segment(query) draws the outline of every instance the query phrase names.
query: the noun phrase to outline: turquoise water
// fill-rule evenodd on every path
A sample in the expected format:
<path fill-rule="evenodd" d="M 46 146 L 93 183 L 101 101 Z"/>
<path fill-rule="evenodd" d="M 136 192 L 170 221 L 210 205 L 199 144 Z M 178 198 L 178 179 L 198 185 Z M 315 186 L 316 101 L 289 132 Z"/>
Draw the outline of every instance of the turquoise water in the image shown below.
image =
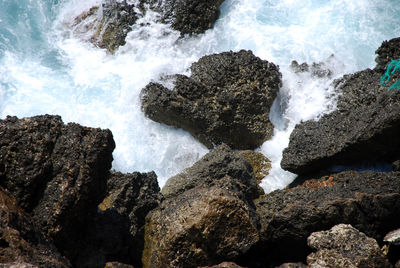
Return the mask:
<path fill-rule="evenodd" d="M 84 125 L 112 129 L 117 146 L 114 155 L 113 168 L 123 172 L 156 170 L 161 185 L 172 175 L 191 165 L 209 151 L 185 132 L 158 124 L 146 119 L 140 109 L 139 95 L 141 90 L 149 81 L 158 79 L 161 75 L 186 72 L 191 63 L 206 54 L 229 50 L 250 49 L 258 56 L 279 65 L 284 76 L 284 85 L 270 115 L 276 127 L 274 138 L 258 149 L 274 161 L 271 174 L 263 181 L 262 186 L 268 191 L 284 186 L 292 180 L 295 175 L 282 171 L 279 166 L 282 149 L 287 146 L 289 136 L 295 124 L 303 120 L 315 118 L 335 108 L 335 99 L 330 97 L 333 93 L 330 87 L 331 79 L 313 79 L 307 74 L 297 75 L 291 72 L 288 66 L 292 60 L 312 62 L 324 61 L 332 54 L 336 55 L 328 64 L 334 72 L 334 78 L 347 73 L 374 66 L 374 52 L 384 40 L 399 36 L 400 30 L 400 8 L 396 1 L 388 0 L 324 0 L 273 0 L 224 1 L 220 18 L 213 29 L 200 36 L 178 40 L 179 34 L 166 25 L 154 23 L 154 13 L 141 19 L 147 26 L 134 26 L 127 38 L 127 44 L 113 56 L 87 42 L 83 33 L 77 34 L 72 22 L 75 17 L 100 1 L 96 0 L 79 1 L 75 0 L 50 1 L 38 0 L 0 0 L 0 118 L 13 114 L 21 117 L 47 113 L 62 115 L 64 122 L 77 122 Z"/>

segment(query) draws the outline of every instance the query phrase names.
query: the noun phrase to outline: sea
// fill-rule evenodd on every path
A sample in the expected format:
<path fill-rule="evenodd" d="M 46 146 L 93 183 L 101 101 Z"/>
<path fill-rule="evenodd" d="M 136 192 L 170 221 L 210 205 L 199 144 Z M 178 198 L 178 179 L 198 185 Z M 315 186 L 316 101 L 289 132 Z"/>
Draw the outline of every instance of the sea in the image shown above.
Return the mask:
<path fill-rule="evenodd" d="M 160 187 L 164 185 L 167 179 L 190 166 L 210 151 L 185 131 L 151 121 L 142 112 L 140 102 L 140 92 L 148 83 L 168 74 L 190 74 L 189 66 L 204 55 L 226 51 L 252 50 L 256 56 L 279 65 L 282 74 L 283 84 L 270 112 L 270 119 L 275 127 L 273 138 L 255 150 L 262 153 L 272 161 L 271 173 L 262 180 L 261 185 L 267 192 L 286 187 L 297 175 L 280 169 L 280 163 L 283 149 L 288 145 L 290 135 L 295 125 L 304 120 L 316 120 L 323 115 L 334 110 L 338 94 L 331 85 L 332 81 L 346 74 L 375 66 L 375 51 L 383 41 L 400 36 L 400 6 L 396 0 L 225 0 L 221 7 L 221 14 L 213 28 L 200 35 L 182 37 L 168 25 L 156 22 L 157 14 L 149 11 L 128 34 L 125 45 L 112 55 L 86 41 L 91 33 L 77 32 L 74 25 L 74 18 L 102 2 L 98 0 L 0 0 L 0 120 L 9 115 L 24 117 L 45 114 L 60 114 L 64 122 L 75 122 L 85 126 L 111 129 L 116 143 L 116 148 L 113 154 L 113 169 L 123 172 L 156 172 Z M 333 74 L 328 77 L 316 77 L 308 73 L 296 73 L 289 67 L 293 60 L 302 63 L 324 62 Z"/>

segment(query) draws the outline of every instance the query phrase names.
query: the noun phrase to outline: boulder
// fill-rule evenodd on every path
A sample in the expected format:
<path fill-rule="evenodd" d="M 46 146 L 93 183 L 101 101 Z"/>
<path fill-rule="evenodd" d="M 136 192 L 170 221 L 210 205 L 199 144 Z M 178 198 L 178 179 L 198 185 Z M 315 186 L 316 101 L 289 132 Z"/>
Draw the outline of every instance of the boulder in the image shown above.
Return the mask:
<path fill-rule="evenodd" d="M 375 70 L 381 74 L 383 74 L 385 71 L 390 61 L 399 59 L 400 57 L 400 37 L 396 38 L 395 38 L 388 41 L 384 41 L 379 48 L 375 52 L 378 56 L 375 60 L 377 64 L 375 68 Z"/>
<path fill-rule="evenodd" d="M 328 229 L 337 224 L 344 223 L 350 224 L 367 235 L 381 242 L 385 234 L 389 231 L 395 229 L 400 221 L 400 176 L 400 172 L 391 172 L 383 173 L 370 171 L 362 172 L 347 171 L 316 179 L 311 179 L 296 187 L 272 192 L 257 199 L 255 203 L 261 224 L 260 241 L 249 250 L 239 263 L 245 263 L 252 267 L 268 267 L 268 264 L 279 264 L 283 262 L 303 261 L 309 253 L 306 241 L 308 236 L 313 232 Z"/>
<path fill-rule="evenodd" d="M 395 268 L 397 268 L 400 264 L 400 229 L 396 229 L 386 234 L 383 240 L 385 244 L 384 247 L 385 250 L 390 262 L 394 264 L 395 264 Z"/>
<path fill-rule="evenodd" d="M 97 206 L 104 197 L 106 190 L 106 184 L 112 160 L 112 152 L 115 146 L 111 131 L 89 128 L 72 123 L 64 125 L 59 116 L 44 115 L 20 119 L 13 117 L 8 117 L 4 120 L 0 120 L 0 184 L 10 192 L 17 200 L 18 204 L 26 211 L 31 213 L 36 225 L 47 235 L 54 240 L 57 247 L 62 250 L 64 254 L 70 257 L 77 253 L 75 241 L 79 239 L 85 230 L 87 220 L 96 214 Z"/>
<path fill-rule="evenodd" d="M 107 184 L 107 196 L 99 206 L 99 210 L 90 226 L 92 227 L 86 231 L 85 238 L 78 243 L 81 246 L 80 253 L 74 262 L 77 267 L 103 267 L 107 262 L 116 261 L 127 264 L 132 264 L 136 267 L 141 267 L 141 256 L 143 251 L 145 218 L 148 212 L 158 206 L 162 198 L 155 173 L 140 173 L 136 172 L 128 174 L 124 174 L 117 172 L 112 172 L 111 176 Z M 126 267 L 121 264 L 111 264 L 109 262 L 108 267 Z"/>
<path fill-rule="evenodd" d="M 243 267 L 238 265 L 232 262 L 224 262 L 216 265 L 208 266 L 198 267 L 201 268 L 245 268 Z"/>
<path fill-rule="evenodd" d="M 260 152 L 255 152 L 251 150 L 241 150 L 243 151 L 238 151 L 237 153 L 245 158 L 251 165 L 256 178 L 258 184 L 268 175 L 271 168 L 271 161 L 267 158 Z"/>
<path fill-rule="evenodd" d="M 191 76 L 176 75 L 165 78 L 164 84 L 173 84 L 172 90 L 159 83 L 150 83 L 142 91 L 141 97 L 142 101 L 142 108 L 147 117 L 157 122 L 182 128 L 190 133 L 209 148 L 224 143 L 235 149 L 253 149 L 259 147 L 263 142 L 271 137 L 273 132 L 273 126 L 269 119 L 270 108 L 281 85 L 281 75 L 278 67 L 253 55 L 251 51 L 242 50 L 238 52 L 226 52 L 205 56 L 191 66 Z"/>
<path fill-rule="evenodd" d="M 104 268 L 134 268 L 134 266 L 130 265 L 117 262 L 107 262 Z"/>
<path fill-rule="evenodd" d="M 305 268 L 309 267 L 305 264 L 301 262 L 297 262 L 295 263 L 285 263 L 280 265 L 274 268 Z"/>
<path fill-rule="evenodd" d="M 213 181 L 212 185 L 202 184 L 188 190 L 177 196 L 164 200 L 159 207 L 149 213 L 146 218 L 145 235 L 145 249 L 143 255 L 143 267 L 191 267 L 206 266 L 217 264 L 223 261 L 234 261 L 258 241 L 258 219 L 255 214 L 252 202 L 248 201 L 244 194 L 246 188 L 241 181 L 227 175 L 223 178 Z"/>
<path fill-rule="evenodd" d="M 167 198 L 175 197 L 190 189 L 202 184 L 212 185 L 217 180 L 224 179 L 226 175 L 228 175 L 240 181 L 240 183 L 244 186 L 243 191 L 244 195 L 250 200 L 257 198 L 260 194 L 261 190 L 257 184 L 251 165 L 245 158 L 234 152 L 225 144 L 219 146 L 206 155 L 192 166 L 188 168 L 181 173 L 169 179 L 164 186 L 161 193 Z"/>
<path fill-rule="evenodd" d="M 29 215 L 22 210 L 18 205 L 16 199 L 8 195 L 4 190 L 0 188 L 0 267 L 72 267 L 68 260 L 63 257 L 57 250 L 50 240 L 39 231 Z"/>
<path fill-rule="evenodd" d="M 339 224 L 326 231 L 315 232 L 310 235 L 307 240 L 308 245 L 317 251 L 308 255 L 307 260 L 308 266 L 311 268 L 334 267 L 346 267 L 350 268 L 363 267 L 389 268 L 392 267 L 388 260 L 381 250 L 376 240 L 367 236 L 350 225 L 348 224 Z"/>

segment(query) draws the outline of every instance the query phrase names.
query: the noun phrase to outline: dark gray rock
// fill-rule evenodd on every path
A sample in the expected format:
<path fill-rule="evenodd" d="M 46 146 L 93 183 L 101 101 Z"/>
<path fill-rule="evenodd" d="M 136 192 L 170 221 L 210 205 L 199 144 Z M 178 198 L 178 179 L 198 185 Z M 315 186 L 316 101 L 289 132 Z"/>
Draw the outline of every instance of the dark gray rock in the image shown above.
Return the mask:
<path fill-rule="evenodd" d="M 380 242 L 388 231 L 395 229 L 400 221 L 400 173 L 396 172 L 381 173 L 377 172 L 354 172 L 348 171 L 313 180 L 309 180 L 298 187 L 275 191 L 262 197 L 255 201 L 261 224 L 260 241 L 242 258 L 250 267 L 269 267 L 268 265 L 291 261 L 301 261 L 310 253 L 306 241 L 307 237 L 313 232 L 328 229 L 340 223 L 347 223 Z"/>
<path fill-rule="evenodd" d="M 15 198 L 8 196 L 4 190 L 0 188 L 0 267 L 71 267 L 69 261 L 63 257 L 57 250 L 51 241 L 38 230 L 35 225 L 30 216 L 19 207 Z"/>
<path fill-rule="evenodd" d="M 378 56 L 375 60 L 377 64 L 375 68 L 375 70 L 381 74 L 383 74 L 385 71 L 390 61 L 399 59 L 400 57 L 400 37 L 396 38 L 395 38 L 388 41 L 384 41 L 380 47 L 375 51 Z"/>
<path fill-rule="evenodd" d="M 273 126 L 269 119 L 270 108 L 281 85 L 281 76 L 278 67 L 253 55 L 251 51 L 241 51 L 236 53 L 232 52 L 227 52 L 205 56 L 191 66 L 191 77 L 176 75 L 169 78 L 174 84 L 172 91 L 159 83 L 151 83 L 142 90 L 142 109 L 149 118 L 157 122 L 185 129 L 200 141 L 210 148 L 221 143 L 225 143 L 236 149 L 252 149 L 258 147 L 266 140 L 270 138 L 273 132 Z"/>
<path fill-rule="evenodd" d="M 388 268 L 392 267 L 387 258 L 381 250 L 376 240 L 367 236 L 363 233 L 354 228 L 348 224 L 339 224 L 326 231 L 315 232 L 310 235 L 307 240 L 308 245 L 317 251 L 308 255 L 307 260 L 308 266 L 311 268 L 334 267 L 365 267 Z"/>
<path fill-rule="evenodd" d="M 258 219 L 255 214 L 252 202 L 243 197 L 246 188 L 241 181 L 227 175 L 222 178 L 214 181 L 212 185 L 202 184 L 188 190 L 178 196 L 169 198 L 162 202 L 160 206 L 149 213 L 146 219 L 145 236 L 145 248 L 142 261 L 144 267 L 165 267 L 166 263 L 170 267 L 194 267 L 218 264 L 223 261 L 234 261 L 258 241 Z"/>
<path fill-rule="evenodd" d="M 106 184 L 112 160 L 112 152 L 115 146 L 111 131 L 84 127 L 71 123 L 65 126 L 59 116 L 52 116 L 46 115 L 20 119 L 13 117 L 8 117 L 4 120 L 0 120 L 0 184 L 10 192 L 17 200 L 19 205 L 26 211 L 32 214 L 35 224 L 47 235 L 54 240 L 57 247 L 67 256 L 72 259 L 77 252 L 76 243 L 84 233 L 88 218 L 92 217 L 96 212 L 97 206 L 104 197 L 106 190 Z"/>
<path fill-rule="evenodd" d="M 185 170 L 181 173 L 169 179 L 166 183 L 162 190 L 163 195 L 167 198 L 175 197 L 190 189 L 202 184 L 212 185 L 217 180 L 222 179 L 227 175 L 239 180 L 244 187 L 243 190 L 243 194 L 250 200 L 257 198 L 260 194 L 260 190 L 261 190 L 257 184 L 251 165 L 245 158 L 234 152 L 226 145 L 220 145 L 197 162 L 191 167 Z"/>
<path fill-rule="evenodd" d="M 224 262 L 216 265 L 208 266 L 198 267 L 201 268 L 245 268 L 243 267 L 238 265 L 232 262 Z"/>
<path fill-rule="evenodd" d="M 74 262 L 77 267 L 104 267 L 106 262 L 117 261 L 128 264 L 132 264 L 136 267 L 141 267 L 141 256 L 143 251 L 145 218 L 148 212 L 158 206 L 162 198 L 155 173 L 138 173 L 124 174 L 117 172 L 113 172 L 107 184 L 107 196 L 99 206 L 99 211 L 93 220 L 83 240 L 79 243 L 82 247 L 79 255 Z M 109 267 L 120 267 L 115 265 Z"/>

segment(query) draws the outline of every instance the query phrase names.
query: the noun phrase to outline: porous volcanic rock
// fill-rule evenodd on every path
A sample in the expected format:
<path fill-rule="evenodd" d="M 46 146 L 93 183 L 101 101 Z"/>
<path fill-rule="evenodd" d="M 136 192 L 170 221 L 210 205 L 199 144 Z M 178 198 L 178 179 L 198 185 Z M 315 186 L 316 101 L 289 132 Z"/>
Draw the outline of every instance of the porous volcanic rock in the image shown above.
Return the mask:
<path fill-rule="evenodd" d="M 0 185 L 5 188 L 16 198 L 19 205 L 26 211 L 31 214 L 36 225 L 47 235 L 54 240 L 56 245 L 63 253 L 69 257 L 75 254 L 75 241 L 81 237 L 88 218 L 95 214 L 98 205 L 104 197 L 106 190 L 106 184 L 112 160 L 112 152 L 115 146 L 112 134 L 109 130 L 105 130 L 83 127 L 77 124 L 71 123 L 64 125 L 59 116 L 44 115 L 20 119 L 13 117 L 8 117 L 4 120 L 0 120 Z"/>
<path fill-rule="evenodd" d="M 309 180 L 299 186 L 282 190 L 278 190 L 263 196 L 255 201 L 261 224 L 260 242 L 252 247 L 239 264 L 244 263 L 253 267 L 267 267 L 289 261 L 303 261 L 309 252 L 306 241 L 307 237 L 313 232 L 328 229 L 340 223 L 350 224 L 367 235 L 382 243 L 383 236 L 389 231 L 395 229 L 400 221 L 400 216 L 398 212 L 400 208 L 400 172 L 379 173 L 370 171 L 362 172 L 347 171 L 318 179 Z"/>
<path fill-rule="evenodd" d="M 79 255 L 74 263 L 78 267 L 103 267 L 107 262 L 116 261 L 128 264 L 132 264 L 136 267 L 141 267 L 141 256 L 143 251 L 145 218 L 148 212 L 158 206 L 162 198 L 158 184 L 157 177 L 154 172 L 145 173 L 133 172 L 135 173 L 124 174 L 117 172 L 112 172 L 110 178 L 107 183 L 107 196 L 99 206 L 99 210 L 86 234 L 85 238 L 79 243 L 82 247 Z M 109 266 L 112 267 L 120 267 L 118 266 Z"/>
<path fill-rule="evenodd" d="M 43 235 L 36 227 L 30 216 L 19 207 L 15 198 L 9 196 L 0 187 L 0 267 L 72 267 L 68 260 L 62 257 L 50 240 Z"/>
<path fill-rule="evenodd" d="M 376 53 L 378 56 L 375 60 L 377 64 L 375 68 L 378 72 L 382 74 L 386 69 L 390 61 L 399 59 L 400 57 L 400 37 L 396 38 L 395 38 L 388 41 L 384 41 L 381 45 L 376 51 Z"/>
<path fill-rule="evenodd" d="M 326 231 L 315 232 L 310 235 L 307 240 L 308 245 L 317 251 L 308 255 L 307 260 L 308 266 L 311 268 L 334 267 L 346 267 L 350 268 L 363 267 L 389 268 L 392 267 L 388 260 L 381 250 L 376 240 L 367 236 L 350 225 L 348 224 L 339 224 Z"/>
<path fill-rule="evenodd" d="M 227 145 L 224 144 L 219 146 L 206 155 L 192 166 L 177 175 L 172 177 L 167 181 L 162 190 L 162 194 L 167 198 L 175 197 L 190 189 L 202 184 L 212 185 L 216 180 L 223 179 L 227 175 L 228 175 L 238 180 L 243 184 L 243 193 L 251 200 L 257 198 L 262 190 L 259 187 L 256 182 L 252 167 L 248 161 L 237 153 L 232 151 Z"/>
<path fill-rule="evenodd" d="M 257 183 L 261 183 L 262 179 L 263 179 L 268 175 L 271 168 L 271 161 L 267 158 L 260 152 L 255 152 L 251 150 L 240 150 L 242 151 L 237 151 L 238 154 L 242 156 L 247 160 L 248 160 L 251 165 L 253 169 L 253 171 L 256 177 Z"/>
<path fill-rule="evenodd" d="M 203 184 L 190 189 L 179 195 L 164 200 L 159 207 L 149 213 L 146 218 L 145 235 L 145 249 L 143 255 L 143 267 L 194 267 L 218 264 L 223 261 L 233 261 L 244 253 L 254 244 L 258 241 L 258 222 L 252 202 L 249 202 L 244 194 L 246 188 L 241 181 L 226 175 L 225 177 L 214 181 L 211 185 Z"/>
<path fill-rule="evenodd" d="M 209 148 L 224 143 L 235 149 L 252 149 L 258 147 L 266 140 L 270 138 L 273 132 L 273 126 L 269 119 L 270 108 L 281 85 L 281 75 L 277 66 L 272 63 L 259 59 L 250 51 L 242 50 L 238 52 L 226 52 L 205 56 L 191 66 L 191 76 L 177 75 L 166 78 L 167 82 L 175 84 L 172 90 L 161 84 L 152 82 L 142 90 L 142 109 L 149 118 L 157 122 L 185 129 Z"/>
<path fill-rule="evenodd" d="M 198 267 L 201 268 L 245 268 L 243 267 L 238 265 L 232 262 L 224 262 L 216 265 L 208 266 Z"/>

